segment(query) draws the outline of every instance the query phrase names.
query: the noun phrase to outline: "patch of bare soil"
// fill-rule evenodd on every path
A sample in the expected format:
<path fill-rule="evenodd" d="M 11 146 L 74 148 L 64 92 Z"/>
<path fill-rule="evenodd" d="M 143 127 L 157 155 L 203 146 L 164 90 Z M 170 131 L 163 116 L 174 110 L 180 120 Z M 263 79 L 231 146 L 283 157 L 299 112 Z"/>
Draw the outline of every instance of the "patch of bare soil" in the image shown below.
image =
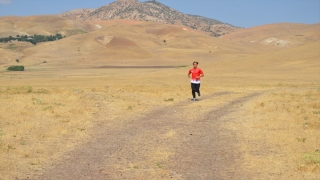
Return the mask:
<path fill-rule="evenodd" d="M 113 37 L 113 38 L 107 45 L 107 47 L 120 47 L 118 46 L 123 47 L 137 47 L 138 45 L 133 41 L 126 38 L 120 37 Z"/>
<path fill-rule="evenodd" d="M 30 179 L 98 179 L 184 179 L 188 180 L 203 179 L 251 179 L 242 174 L 238 174 L 235 170 L 238 166 L 241 159 L 242 154 L 237 151 L 236 146 L 235 134 L 229 130 L 222 128 L 226 116 L 236 110 L 235 107 L 251 99 L 260 94 L 256 93 L 251 94 L 231 101 L 227 104 L 211 109 L 207 113 L 192 121 L 185 121 L 182 116 L 189 113 L 184 111 L 186 106 L 191 106 L 198 102 L 186 101 L 159 108 L 144 115 L 138 118 L 133 117 L 125 120 L 121 119 L 118 120 L 124 122 L 120 127 L 115 124 L 119 122 L 107 122 L 100 121 L 96 125 L 95 131 L 92 135 L 92 139 L 87 143 L 80 146 L 74 151 L 66 155 L 63 161 L 51 164 L 44 172 Z M 202 99 L 213 100 L 219 96 L 231 94 L 228 92 L 221 92 L 212 94 Z M 99 119 L 108 117 L 108 111 L 103 111 L 103 106 L 101 112 L 95 117 Z"/>

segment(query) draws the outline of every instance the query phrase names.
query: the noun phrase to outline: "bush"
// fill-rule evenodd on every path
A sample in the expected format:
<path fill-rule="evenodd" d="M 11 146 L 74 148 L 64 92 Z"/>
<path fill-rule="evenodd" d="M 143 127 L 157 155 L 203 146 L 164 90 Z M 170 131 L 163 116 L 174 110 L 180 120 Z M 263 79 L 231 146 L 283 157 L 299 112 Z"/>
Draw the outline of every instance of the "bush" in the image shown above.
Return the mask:
<path fill-rule="evenodd" d="M 11 66 L 7 68 L 7 70 L 12 71 L 24 71 L 24 66 Z"/>
<path fill-rule="evenodd" d="M 174 98 L 170 98 L 165 100 L 166 102 L 170 101 L 174 101 Z"/>
<path fill-rule="evenodd" d="M 19 59 L 16 59 L 16 62 L 19 63 Z"/>
<path fill-rule="evenodd" d="M 320 164 L 320 150 L 316 150 L 315 152 L 309 154 L 305 154 L 303 157 L 303 158 L 306 162 L 307 163 Z"/>

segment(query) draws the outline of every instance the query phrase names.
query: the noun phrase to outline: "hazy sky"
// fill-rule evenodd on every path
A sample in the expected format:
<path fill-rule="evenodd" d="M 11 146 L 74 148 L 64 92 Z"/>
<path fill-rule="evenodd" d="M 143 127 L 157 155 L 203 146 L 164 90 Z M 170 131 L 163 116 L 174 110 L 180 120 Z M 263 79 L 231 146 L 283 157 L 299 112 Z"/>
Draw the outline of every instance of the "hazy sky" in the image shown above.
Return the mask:
<path fill-rule="evenodd" d="M 251 27 L 266 24 L 282 22 L 301 23 L 305 23 L 309 24 L 320 23 L 320 0 L 157 0 L 160 2 L 184 13 L 199 15 L 219 20 L 223 22 L 242 27 Z M 46 14 L 55 14 L 74 9 L 81 8 L 96 8 L 113 2 L 113 0 L 0 0 L 0 16 L 16 15 L 17 16 L 37 15 Z"/>

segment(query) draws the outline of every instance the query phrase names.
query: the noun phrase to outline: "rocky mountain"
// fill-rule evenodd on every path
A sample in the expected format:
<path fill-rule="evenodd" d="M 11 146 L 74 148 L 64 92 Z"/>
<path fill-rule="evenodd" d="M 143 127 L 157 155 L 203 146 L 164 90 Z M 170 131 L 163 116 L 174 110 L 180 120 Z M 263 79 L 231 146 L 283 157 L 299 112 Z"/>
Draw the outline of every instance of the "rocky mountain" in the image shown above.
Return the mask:
<path fill-rule="evenodd" d="M 125 19 L 143 21 L 150 21 L 167 24 L 183 25 L 190 28 L 202 31 L 212 36 L 218 37 L 219 36 L 231 33 L 232 32 L 239 28 L 223 22 L 217 20 L 204 17 L 200 16 L 192 15 L 185 14 L 167 6 L 155 0 L 140 2 L 137 0 L 117 0 L 114 2 L 106 5 L 96 9 L 81 9 L 64 12 L 60 16 L 71 19 L 74 19 L 84 21 L 107 20 L 121 19 Z"/>

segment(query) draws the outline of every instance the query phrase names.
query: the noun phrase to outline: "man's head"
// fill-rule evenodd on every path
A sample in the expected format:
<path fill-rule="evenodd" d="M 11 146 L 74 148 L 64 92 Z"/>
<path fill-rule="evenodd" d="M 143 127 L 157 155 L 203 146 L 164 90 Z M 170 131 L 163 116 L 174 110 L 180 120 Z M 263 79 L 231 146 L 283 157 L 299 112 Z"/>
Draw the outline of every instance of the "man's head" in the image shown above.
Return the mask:
<path fill-rule="evenodd" d="M 199 63 L 196 61 L 193 62 L 193 67 L 196 68 L 197 68 L 197 67 Z"/>

